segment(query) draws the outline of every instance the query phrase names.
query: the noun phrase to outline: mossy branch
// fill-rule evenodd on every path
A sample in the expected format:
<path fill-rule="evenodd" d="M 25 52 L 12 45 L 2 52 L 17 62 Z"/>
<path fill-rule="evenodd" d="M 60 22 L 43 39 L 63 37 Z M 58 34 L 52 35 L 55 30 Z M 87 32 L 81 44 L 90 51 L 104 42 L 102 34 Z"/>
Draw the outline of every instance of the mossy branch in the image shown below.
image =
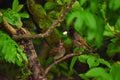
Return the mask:
<path fill-rule="evenodd" d="M 65 10 L 55 22 L 53 22 L 53 23 L 48 30 L 44 33 L 32 35 L 18 35 L 20 36 L 16 35 L 13 35 L 13 39 L 17 40 L 20 39 L 29 39 L 42 38 L 48 37 L 53 30 L 55 28 L 57 24 L 61 22 L 65 16 L 69 11 L 75 1 L 76 0 L 71 0 L 71 1 L 67 6 Z"/>

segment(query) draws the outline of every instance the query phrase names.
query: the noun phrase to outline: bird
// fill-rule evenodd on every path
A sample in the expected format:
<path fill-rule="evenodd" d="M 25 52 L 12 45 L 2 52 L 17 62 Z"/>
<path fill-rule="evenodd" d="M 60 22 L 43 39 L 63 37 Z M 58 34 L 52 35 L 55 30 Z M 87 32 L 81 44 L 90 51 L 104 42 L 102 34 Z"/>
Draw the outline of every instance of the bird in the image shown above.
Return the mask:
<path fill-rule="evenodd" d="M 53 56 L 54 60 L 57 60 L 61 58 L 65 55 L 65 49 L 63 45 L 64 45 L 64 43 L 60 41 L 50 52 L 49 55 L 52 56 Z"/>
<path fill-rule="evenodd" d="M 83 47 L 90 49 L 91 49 L 89 45 L 88 47 L 88 45 L 81 35 L 75 31 L 74 27 L 71 27 L 68 32 L 68 35 L 72 41 L 74 45 L 80 48 L 85 48 Z"/>

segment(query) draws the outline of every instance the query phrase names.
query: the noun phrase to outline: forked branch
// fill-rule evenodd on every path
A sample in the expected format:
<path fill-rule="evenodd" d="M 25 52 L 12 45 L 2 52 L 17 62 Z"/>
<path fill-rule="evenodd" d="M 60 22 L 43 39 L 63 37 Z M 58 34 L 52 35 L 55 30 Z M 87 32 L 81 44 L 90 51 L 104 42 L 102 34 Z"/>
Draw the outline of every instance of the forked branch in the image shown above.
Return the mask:
<path fill-rule="evenodd" d="M 53 23 L 48 30 L 44 33 L 32 35 L 18 35 L 20 36 L 16 35 L 13 35 L 13 39 L 17 40 L 20 39 L 30 39 L 41 38 L 48 37 L 53 30 L 56 26 L 56 25 L 62 21 L 65 16 L 69 11 L 75 1 L 76 0 L 71 0 L 71 1 L 68 5 L 65 10 L 55 22 L 53 22 Z"/>

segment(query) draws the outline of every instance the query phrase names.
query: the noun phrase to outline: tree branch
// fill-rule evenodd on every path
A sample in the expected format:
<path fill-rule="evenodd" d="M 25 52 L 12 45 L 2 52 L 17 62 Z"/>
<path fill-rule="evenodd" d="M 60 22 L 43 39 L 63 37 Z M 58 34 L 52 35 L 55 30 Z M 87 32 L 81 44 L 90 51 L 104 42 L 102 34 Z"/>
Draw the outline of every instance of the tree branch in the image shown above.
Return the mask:
<path fill-rule="evenodd" d="M 76 0 L 71 0 L 71 2 L 70 2 L 65 10 L 60 16 L 50 27 L 45 33 L 32 35 L 18 35 L 20 36 L 16 35 L 13 35 L 13 39 L 17 39 L 15 40 L 20 39 L 24 39 L 22 38 L 26 39 L 30 39 L 41 38 L 48 37 L 53 30 L 56 26 L 56 25 L 62 21 L 65 16 L 69 11 L 75 1 Z"/>
<path fill-rule="evenodd" d="M 8 23 L 4 17 L 3 16 L 2 22 L 5 30 L 12 35 L 15 35 L 17 33 L 15 29 Z M 0 16 L 2 16 L 3 15 L 0 11 Z"/>
<path fill-rule="evenodd" d="M 45 71 L 45 75 L 47 75 L 47 74 L 53 66 L 54 66 L 60 62 L 65 60 L 66 59 L 70 58 L 71 57 L 81 55 L 83 53 L 70 53 L 72 54 L 67 54 L 67 55 L 57 60 L 46 68 Z"/>
<path fill-rule="evenodd" d="M 47 75 L 51 68 L 60 62 L 65 60 L 66 59 L 67 59 L 74 56 L 78 56 L 82 54 L 86 54 L 93 53 L 97 50 L 95 49 L 89 49 L 89 50 L 82 52 L 76 53 L 72 53 L 68 54 L 61 58 L 57 60 L 46 68 L 45 71 L 45 75 Z"/>

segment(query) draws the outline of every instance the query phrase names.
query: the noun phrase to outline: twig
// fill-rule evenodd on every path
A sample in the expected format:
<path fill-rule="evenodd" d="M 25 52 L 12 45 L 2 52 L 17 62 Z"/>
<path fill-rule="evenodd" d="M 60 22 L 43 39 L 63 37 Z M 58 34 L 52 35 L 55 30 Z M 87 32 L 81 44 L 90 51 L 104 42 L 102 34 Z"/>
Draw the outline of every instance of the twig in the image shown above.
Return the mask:
<path fill-rule="evenodd" d="M 16 30 L 8 23 L 4 17 L 3 16 L 2 22 L 5 29 L 6 30 L 8 30 L 6 31 L 12 35 L 15 35 L 16 34 Z M 0 11 L 0 16 L 2 16 L 3 15 Z"/>
<path fill-rule="evenodd" d="M 83 53 L 70 53 L 72 54 L 67 54 L 67 55 L 57 60 L 46 68 L 45 71 L 45 75 L 47 75 L 47 74 L 53 66 L 54 66 L 60 62 L 65 60 L 66 59 L 70 58 L 71 57 L 81 55 Z"/>
<path fill-rule="evenodd" d="M 56 26 L 56 25 L 62 21 L 65 16 L 69 11 L 75 1 L 76 0 L 71 0 L 71 1 L 68 5 L 65 10 L 60 16 L 50 27 L 45 33 L 32 35 L 18 35 L 20 36 L 16 35 L 13 35 L 13 39 L 24 39 L 22 38 L 26 39 L 30 39 L 41 38 L 48 37 L 53 30 Z"/>
<path fill-rule="evenodd" d="M 53 66 L 54 66 L 60 62 L 65 60 L 66 59 L 67 59 L 74 56 L 78 56 L 82 54 L 86 54 L 93 53 L 97 50 L 95 49 L 91 49 L 84 51 L 85 52 L 74 53 L 67 54 L 67 55 L 57 60 L 46 68 L 45 71 L 45 75 L 47 75 L 47 74 Z"/>
<path fill-rule="evenodd" d="M 5 28 L 8 32 L 9 33 L 12 35 L 15 35 L 17 33 L 15 29 L 7 22 L 5 18 L 3 18 L 3 21 L 2 21 Z"/>

